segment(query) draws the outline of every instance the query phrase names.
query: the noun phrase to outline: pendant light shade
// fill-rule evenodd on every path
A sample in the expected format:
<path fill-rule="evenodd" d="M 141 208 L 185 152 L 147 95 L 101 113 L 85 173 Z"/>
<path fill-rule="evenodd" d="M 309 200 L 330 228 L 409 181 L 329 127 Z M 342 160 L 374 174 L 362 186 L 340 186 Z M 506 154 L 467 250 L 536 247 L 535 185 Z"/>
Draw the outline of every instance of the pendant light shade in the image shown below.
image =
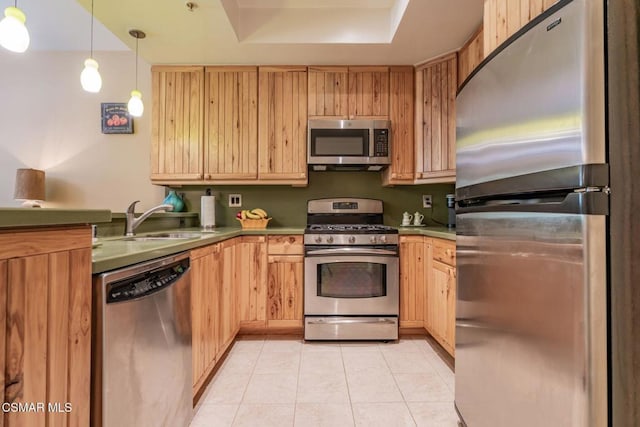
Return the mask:
<path fill-rule="evenodd" d="M 128 110 L 132 117 L 140 117 L 143 115 L 144 107 L 142 100 L 142 96 L 141 92 L 137 90 L 133 90 L 131 93 L 131 97 L 128 102 Z"/>
<path fill-rule="evenodd" d="M 101 88 L 102 84 L 102 80 L 98 70 L 98 62 L 91 58 L 87 58 L 84 63 L 85 67 L 82 72 L 80 77 L 81 79 L 81 84 L 84 90 L 88 92 L 95 93 L 99 92 Z"/>
<path fill-rule="evenodd" d="M 7 7 L 4 12 L 5 18 L 0 21 L 0 45 L 5 48 L 13 52 L 22 53 L 26 51 L 30 42 L 30 37 L 27 29 L 25 25 L 26 17 L 22 11 L 16 7 Z"/>
<path fill-rule="evenodd" d="M 137 88 L 131 91 L 131 97 L 128 103 L 128 110 L 132 117 L 141 117 L 144 110 L 144 106 L 142 100 L 142 96 L 141 92 L 137 89 L 138 83 L 138 43 L 139 39 L 145 38 L 146 34 L 142 31 L 133 29 L 129 31 L 129 34 L 136 39 L 135 72 L 135 87 Z"/>
<path fill-rule="evenodd" d="M 99 67 L 97 61 L 93 57 L 93 34 L 94 12 L 94 2 L 92 0 L 91 5 L 91 23 L 90 46 L 90 57 L 84 61 L 84 66 L 85 66 L 80 76 L 82 88 L 87 92 L 96 93 L 101 90 L 102 80 L 98 69 Z"/>

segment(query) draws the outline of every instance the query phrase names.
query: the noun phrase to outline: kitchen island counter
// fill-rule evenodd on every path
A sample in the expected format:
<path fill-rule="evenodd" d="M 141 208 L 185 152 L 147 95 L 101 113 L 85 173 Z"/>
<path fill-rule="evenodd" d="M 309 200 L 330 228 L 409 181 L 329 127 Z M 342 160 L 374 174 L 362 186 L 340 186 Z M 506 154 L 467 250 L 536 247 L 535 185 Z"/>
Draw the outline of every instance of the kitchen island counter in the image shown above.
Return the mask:
<path fill-rule="evenodd" d="M 86 224 L 107 223 L 112 220 L 112 214 L 110 210 L 78 209 L 61 209 L 39 208 L 0 208 L 0 229 L 22 227 L 60 226 Z"/>

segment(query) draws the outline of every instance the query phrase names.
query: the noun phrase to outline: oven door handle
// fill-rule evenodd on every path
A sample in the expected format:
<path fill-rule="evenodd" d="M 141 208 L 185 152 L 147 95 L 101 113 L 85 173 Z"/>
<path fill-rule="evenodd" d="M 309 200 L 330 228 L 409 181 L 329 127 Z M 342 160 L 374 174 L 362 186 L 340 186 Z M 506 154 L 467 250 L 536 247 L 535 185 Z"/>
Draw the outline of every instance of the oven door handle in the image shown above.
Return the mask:
<path fill-rule="evenodd" d="M 310 256 L 319 255 L 333 255 L 338 254 L 361 255 L 381 255 L 396 256 L 398 255 L 396 251 L 381 249 L 369 249 L 349 247 L 343 248 L 338 248 L 315 250 L 308 250 L 305 254 Z"/>
<path fill-rule="evenodd" d="M 393 320 L 382 318 L 376 318 L 371 320 L 353 319 L 341 319 L 325 320 L 327 319 L 319 320 L 308 320 L 307 322 L 308 324 L 319 325 L 344 324 L 396 324 Z"/>

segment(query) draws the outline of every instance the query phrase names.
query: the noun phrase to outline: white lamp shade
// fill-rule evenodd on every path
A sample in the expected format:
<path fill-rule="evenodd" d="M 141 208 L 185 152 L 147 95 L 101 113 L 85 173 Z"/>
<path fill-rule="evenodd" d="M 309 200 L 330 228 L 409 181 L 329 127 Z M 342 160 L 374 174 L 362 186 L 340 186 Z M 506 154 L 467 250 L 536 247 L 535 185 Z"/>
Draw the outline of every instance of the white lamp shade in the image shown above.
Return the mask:
<path fill-rule="evenodd" d="M 82 86 L 85 91 L 93 93 L 96 93 L 100 91 L 102 84 L 102 80 L 100 74 L 98 70 L 98 62 L 91 58 L 87 58 L 84 63 L 85 67 L 82 72 L 80 77 Z"/>
<path fill-rule="evenodd" d="M 26 18 L 23 12 L 19 9 L 15 7 L 7 7 L 4 12 L 5 18 L 0 21 L 0 45 L 13 52 L 22 53 L 26 51 L 30 43 L 30 39 L 28 31 L 25 25 Z"/>
<path fill-rule="evenodd" d="M 144 110 L 144 106 L 141 98 L 142 94 L 137 90 L 133 90 L 131 93 L 131 97 L 128 103 L 128 110 L 130 114 L 134 117 L 141 117 Z"/>

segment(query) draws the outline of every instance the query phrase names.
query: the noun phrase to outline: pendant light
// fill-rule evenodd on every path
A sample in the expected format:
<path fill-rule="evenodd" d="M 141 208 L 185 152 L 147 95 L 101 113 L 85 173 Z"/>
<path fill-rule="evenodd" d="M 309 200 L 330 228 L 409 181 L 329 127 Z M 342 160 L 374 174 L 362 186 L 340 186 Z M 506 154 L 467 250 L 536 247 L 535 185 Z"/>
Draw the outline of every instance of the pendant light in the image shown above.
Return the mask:
<path fill-rule="evenodd" d="M 91 3 L 91 28 L 90 51 L 90 57 L 84 61 L 85 68 L 82 70 L 80 78 L 82 87 L 86 92 L 96 93 L 100 91 L 102 84 L 102 80 L 98 68 L 98 64 L 93 57 L 93 37 L 94 15 L 94 1 L 92 0 Z"/>
<path fill-rule="evenodd" d="M 26 51 L 30 43 L 30 39 L 28 31 L 25 25 L 26 19 L 24 12 L 17 7 L 17 0 L 16 0 L 13 7 L 7 7 L 4 11 L 5 16 L 0 23 L 0 45 L 5 48 L 13 52 L 22 53 Z"/>
<path fill-rule="evenodd" d="M 137 89 L 138 85 L 138 45 L 139 39 L 142 39 L 146 37 L 146 34 L 142 31 L 133 29 L 128 32 L 132 37 L 136 38 L 136 52 L 135 75 L 135 89 L 131 93 L 131 97 L 128 103 L 128 110 L 132 117 L 141 117 L 144 110 L 144 106 L 142 100 L 142 96 L 141 92 Z"/>

